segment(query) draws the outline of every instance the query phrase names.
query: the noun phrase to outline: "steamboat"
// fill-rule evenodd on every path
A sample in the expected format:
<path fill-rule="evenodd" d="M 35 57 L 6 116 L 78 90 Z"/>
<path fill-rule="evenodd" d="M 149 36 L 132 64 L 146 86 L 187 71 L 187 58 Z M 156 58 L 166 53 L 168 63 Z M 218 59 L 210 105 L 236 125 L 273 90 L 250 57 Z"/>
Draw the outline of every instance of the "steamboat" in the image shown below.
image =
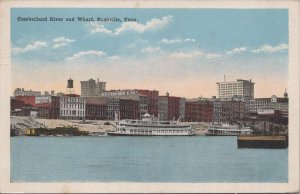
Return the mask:
<path fill-rule="evenodd" d="M 249 127 L 243 127 L 236 125 L 222 124 L 224 125 L 211 125 L 209 126 L 207 132 L 204 134 L 207 136 L 233 136 L 246 135 L 250 135 L 251 133 L 251 128 Z"/>
<path fill-rule="evenodd" d="M 195 135 L 195 132 L 190 125 L 180 123 L 180 118 L 176 121 L 160 121 L 154 118 L 155 117 L 148 114 L 144 114 L 146 115 L 143 115 L 141 120 L 137 120 L 125 119 L 118 122 L 117 121 L 116 130 L 117 131 L 107 132 L 107 135 L 116 136 L 191 136 Z"/>

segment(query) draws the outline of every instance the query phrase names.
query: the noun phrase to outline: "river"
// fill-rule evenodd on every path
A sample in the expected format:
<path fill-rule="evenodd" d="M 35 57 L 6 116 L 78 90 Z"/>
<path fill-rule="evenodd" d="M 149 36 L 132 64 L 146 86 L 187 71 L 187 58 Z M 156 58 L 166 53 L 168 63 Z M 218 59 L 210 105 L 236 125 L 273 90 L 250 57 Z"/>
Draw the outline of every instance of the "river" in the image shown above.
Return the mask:
<path fill-rule="evenodd" d="M 210 137 L 204 136 L 182 137 L 114 137 L 109 136 L 99 137 L 25 137 L 20 136 L 18 137 L 11 137 L 11 182 L 55 182 L 59 181 L 74 182 L 84 181 L 101 182 L 182 182 L 199 183 L 222 182 L 288 182 L 288 149 L 238 149 L 236 137 Z"/>

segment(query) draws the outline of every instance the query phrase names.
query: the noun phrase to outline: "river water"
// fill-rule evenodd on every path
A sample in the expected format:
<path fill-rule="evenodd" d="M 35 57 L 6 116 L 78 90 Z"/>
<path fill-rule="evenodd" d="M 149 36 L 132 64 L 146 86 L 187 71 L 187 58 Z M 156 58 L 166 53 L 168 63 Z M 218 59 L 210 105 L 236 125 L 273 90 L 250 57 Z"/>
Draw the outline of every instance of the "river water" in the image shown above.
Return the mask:
<path fill-rule="evenodd" d="M 288 149 L 238 149 L 236 137 L 208 137 L 204 136 L 182 137 L 87 137 L 11 137 L 11 182 L 55 182 L 59 181 L 74 182 L 84 181 L 103 182 L 185 182 L 198 183 L 221 182 L 288 182 Z"/>

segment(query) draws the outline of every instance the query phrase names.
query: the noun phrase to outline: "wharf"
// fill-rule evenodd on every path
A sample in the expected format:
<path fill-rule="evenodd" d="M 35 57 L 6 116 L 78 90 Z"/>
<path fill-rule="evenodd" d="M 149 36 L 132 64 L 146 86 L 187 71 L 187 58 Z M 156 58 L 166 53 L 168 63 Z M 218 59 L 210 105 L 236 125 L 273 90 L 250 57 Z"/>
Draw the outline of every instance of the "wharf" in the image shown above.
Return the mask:
<path fill-rule="evenodd" d="M 286 135 L 246 135 L 242 136 L 238 136 L 237 139 L 238 148 L 260 148 L 279 149 L 283 149 L 288 147 L 288 136 Z"/>

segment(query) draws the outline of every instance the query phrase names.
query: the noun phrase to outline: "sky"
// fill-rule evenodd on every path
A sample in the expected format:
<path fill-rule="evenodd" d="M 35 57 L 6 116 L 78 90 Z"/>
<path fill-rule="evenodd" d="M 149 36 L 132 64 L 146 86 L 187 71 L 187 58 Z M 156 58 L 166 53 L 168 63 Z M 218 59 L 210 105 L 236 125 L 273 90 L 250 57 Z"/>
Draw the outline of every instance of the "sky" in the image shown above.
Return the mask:
<path fill-rule="evenodd" d="M 74 81 L 75 93 L 80 93 L 80 81 L 87 80 L 91 78 L 107 82 L 107 90 L 116 89 L 157 89 L 163 96 L 167 91 L 173 96 L 192 98 L 217 96 L 217 82 L 224 81 L 224 75 L 227 81 L 234 81 L 238 79 L 252 80 L 255 84 L 255 97 L 283 96 L 284 91 L 287 87 L 288 69 L 288 9 L 134 9 L 122 8 L 118 9 L 106 8 L 97 9 L 43 8 L 12 8 L 11 13 L 11 48 L 12 70 L 12 91 L 16 88 L 20 88 L 44 91 L 66 92 L 67 79 L 71 77 Z M 47 17 L 48 21 L 19 21 L 18 18 Z M 97 17 L 106 18 L 119 18 L 121 22 L 106 22 L 96 21 Z M 95 21 L 77 21 L 77 17 L 93 17 Z M 50 17 L 63 18 L 63 21 L 49 21 Z M 125 22 L 123 18 L 131 18 L 137 21 Z M 75 21 L 65 21 L 74 17 Z"/>

